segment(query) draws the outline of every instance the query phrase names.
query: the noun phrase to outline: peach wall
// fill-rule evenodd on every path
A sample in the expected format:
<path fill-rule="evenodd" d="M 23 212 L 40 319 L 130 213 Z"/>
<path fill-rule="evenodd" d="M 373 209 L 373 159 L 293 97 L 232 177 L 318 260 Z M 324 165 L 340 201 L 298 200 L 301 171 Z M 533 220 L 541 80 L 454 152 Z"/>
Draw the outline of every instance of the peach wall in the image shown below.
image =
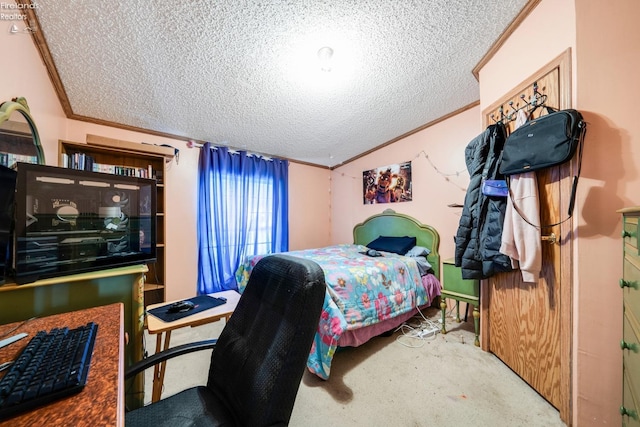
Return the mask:
<path fill-rule="evenodd" d="M 27 99 L 41 138 L 47 164 L 57 165 L 58 140 L 62 139 L 80 142 L 85 142 L 87 133 L 131 141 L 170 145 L 180 149 L 180 159 L 168 165 L 165 193 L 167 201 L 167 220 L 166 249 L 167 258 L 166 295 L 168 300 L 180 299 L 196 295 L 197 268 L 196 223 L 198 150 L 187 148 L 184 141 L 166 138 L 68 119 L 65 116 L 49 77 L 29 34 L 12 35 L 8 31 L 11 22 L 0 20 L 0 45 L 4 59 L 0 71 L 0 103 L 20 95 Z M 290 191 L 290 246 L 297 249 L 329 244 L 329 170 L 292 163 L 289 171 Z"/>
<path fill-rule="evenodd" d="M 414 217 L 423 223 L 433 226 L 439 231 L 441 239 L 440 250 L 443 259 L 453 257 L 454 253 L 453 237 L 456 233 L 462 208 L 451 208 L 446 205 L 463 203 L 469 179 L 465 164 L 464 151 L 468 143 L 481 132 L 481 120 L 479 108 L 475 106 L 445 121 L 439 123 L 336 169 L 331 172 L 331 195 L 332 243 L 349 243 L 353 241 L 352 229 L 354 225 L 375 214 L 379 213 L 388 208 Z M 409 202 L 384 204 L 364 205 L 362 197 L 362 173 L 366 170 L 407 161 L 412 161 L 413 200 Z"/>
<path fill-rule="evenodd" d="M 511 37 L 509 37 L 494 56 L 479 72 L 481 110 L 485 109 L 515 88 L 552 60 L 560 55 L 568 48 L 575 46 L 575 16 L 573 0 L 555 0 L 551 1 L 543 0 L 520 25 Z"/>
<path fill-rule="evenodd" d="M 329 168 L 312 167 L 290 162 L 289 171 L 289 191 L 290 195 L 289 206 L 289 242 L 290 250 L 308 249 L 330 245 L 330 203 L 331 185 Z"/>
<path fill-rule="evenodd" d="M 640 68 L 640 29 L 637 22 L 640 15 L 640 3 L 636 0 L 618 0 L 611 2 L 576 0 L 576 45 L 577 105 L 589 123 L 578 202 L 581 214 L 578 221 L 578 247 L 575 268 L 580 281 L 576 300 L 576 316 L 578 323 L 577 355 L 578 389 L 576 406 L 578 410 L 578 425 L 620 425 L 621 419 L 618 409 L 622 402 L 622 357 L 619 345 L 622 335 L 622 293 L 617 280 L 622 277 L 622 244 L 621 240 L 622 220 L 616 210 L 624 207 L 640 205 L 640 123 L 635 105 L 640 91 L 638 72 Z"/>

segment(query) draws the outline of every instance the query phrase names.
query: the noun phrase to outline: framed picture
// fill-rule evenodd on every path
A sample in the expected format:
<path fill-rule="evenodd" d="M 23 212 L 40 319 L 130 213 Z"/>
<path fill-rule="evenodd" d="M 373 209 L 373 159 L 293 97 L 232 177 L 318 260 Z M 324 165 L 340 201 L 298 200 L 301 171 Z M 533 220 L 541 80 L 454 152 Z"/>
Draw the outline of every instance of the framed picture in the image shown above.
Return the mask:
<path fill-rule="evenodd" d="M 407 202 L 412 200 L 411 161 L 403 163 L 379 167 L 375 169 L 368 170 L 363 172 L 363 200 L 364 204 L 388 203 Z"/>

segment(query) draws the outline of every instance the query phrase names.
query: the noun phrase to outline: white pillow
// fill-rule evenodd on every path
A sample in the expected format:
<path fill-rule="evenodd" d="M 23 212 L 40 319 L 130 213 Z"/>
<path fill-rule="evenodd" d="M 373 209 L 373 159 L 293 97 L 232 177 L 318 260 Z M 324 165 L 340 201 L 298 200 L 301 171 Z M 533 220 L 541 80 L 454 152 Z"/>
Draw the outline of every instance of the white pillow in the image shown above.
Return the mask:
<path fill-rule="evenodd" d="M 429 272 L 432 268 L 431 264 L 427 261 L 426 257 L 420 256 L 416 256 L 418 257 L 412 257 L 414 258 L 416 262 L 421 276 L 423 276 L 429 273 Z"/>
<path fill-rule="evenodd" d="M 429 255 L 431 251 L 427 248 L 420 246 L 415 246 L 409 250 L 405 255 L 406 256 L 413 257 L 417 257 L 421 256 L 425 257 Z"/>

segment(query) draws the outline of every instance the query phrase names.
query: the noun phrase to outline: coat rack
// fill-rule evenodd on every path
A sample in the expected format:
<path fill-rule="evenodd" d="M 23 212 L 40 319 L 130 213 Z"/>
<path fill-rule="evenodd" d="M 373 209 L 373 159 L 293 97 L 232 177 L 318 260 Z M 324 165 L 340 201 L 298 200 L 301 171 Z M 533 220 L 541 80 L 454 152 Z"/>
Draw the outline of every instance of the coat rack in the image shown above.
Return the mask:
<path fill-rule="evenodd" d="M 541 106 L 545 105 L 548 96 L 539 92 L 537 82 L 533 82 L 533 93 L 530 97 L 528 103 L 526 100 L 526 95 L 524 94 L 520 95 L 520 98 L 524 104 L 521 106 L 519 101 L 514 105 L 514 101 L 509 101 L 509 108 L 505 109 L 503 105 L 500 106 L 498 110 L 500 117 L 496 119 L 495 114 L 491 114 L 491 119 L 495 121 L 493 122 L 506 124 L 508 122 L 516 120 L 518 111 L 525 109 L 529 115 L 534 110 Z"/>

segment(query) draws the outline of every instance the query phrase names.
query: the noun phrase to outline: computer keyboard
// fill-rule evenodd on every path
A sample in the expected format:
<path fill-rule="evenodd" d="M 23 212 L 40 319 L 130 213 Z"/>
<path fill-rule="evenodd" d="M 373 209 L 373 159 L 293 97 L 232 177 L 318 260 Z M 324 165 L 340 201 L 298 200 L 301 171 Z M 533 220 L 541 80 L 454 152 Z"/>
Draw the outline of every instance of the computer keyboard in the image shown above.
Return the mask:
<path fill-rule="evenodd" d="M 7 418 L 24 411 L 31 410 L 65 396 L 80 392 L 85 386 L 92 356 L 98 324 L 92 322 L 71 330 L 67 327 L 53 329 L 49 332 L 40 331 L 33 337 L 0 381 L 0 420 Z"/>

